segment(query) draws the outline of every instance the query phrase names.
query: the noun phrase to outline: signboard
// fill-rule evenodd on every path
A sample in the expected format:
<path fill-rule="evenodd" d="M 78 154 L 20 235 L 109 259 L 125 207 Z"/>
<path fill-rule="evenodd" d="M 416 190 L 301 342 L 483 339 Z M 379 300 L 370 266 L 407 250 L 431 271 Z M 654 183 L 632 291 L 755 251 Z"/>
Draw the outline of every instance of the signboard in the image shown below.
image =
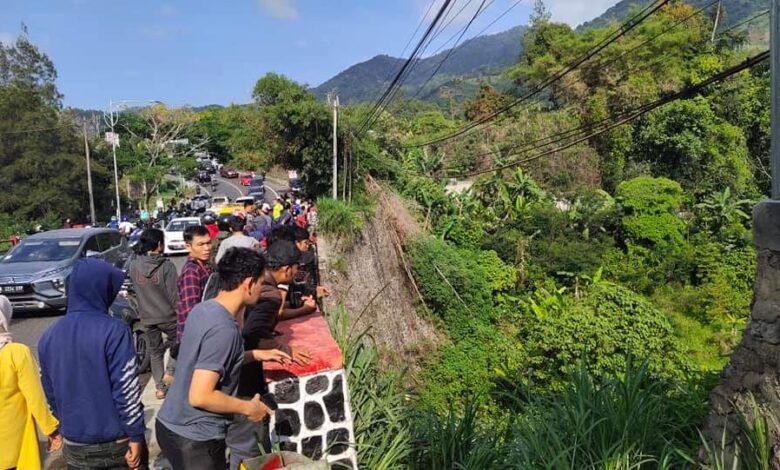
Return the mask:
<path fill-rule="evenodd" d="M 116 146 L 119 147 L 119 135 L 118 133 L 110 132 L 106 132 L 105 135 L 105 141 L 108 143 Z"/>

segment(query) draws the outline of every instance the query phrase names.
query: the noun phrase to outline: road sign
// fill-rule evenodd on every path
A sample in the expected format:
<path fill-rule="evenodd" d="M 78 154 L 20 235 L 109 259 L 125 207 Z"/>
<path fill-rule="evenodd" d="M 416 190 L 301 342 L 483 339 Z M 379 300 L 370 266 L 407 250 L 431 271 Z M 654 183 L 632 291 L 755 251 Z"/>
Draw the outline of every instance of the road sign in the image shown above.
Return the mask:
<path fill-rule="evenodd" d="M 105 135 L 105 141 L 110 144 L 116 145 L 118 148 L 119 144 L 119 135 L 118 133 L 110 132 L 106 132 Z"/>

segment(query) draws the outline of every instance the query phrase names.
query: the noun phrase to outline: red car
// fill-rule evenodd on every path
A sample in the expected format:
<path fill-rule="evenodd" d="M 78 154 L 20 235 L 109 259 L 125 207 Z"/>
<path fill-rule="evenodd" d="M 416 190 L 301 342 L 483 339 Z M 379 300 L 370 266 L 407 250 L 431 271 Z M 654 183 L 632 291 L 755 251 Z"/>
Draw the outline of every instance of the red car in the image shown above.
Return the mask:
<path fill-rule="evenodd" d="M 252 174 L 244 174 L 240 176 L 240 182 L 239 180 L 240 185 L 245 186 L 249 186 L 253 177 Z"/>
<path fill-rule="evenodd" d="M 220 176 L 224 178 L 238 178 L 239 174 L 237 170 L 223 167 L 220 171 Z"/>

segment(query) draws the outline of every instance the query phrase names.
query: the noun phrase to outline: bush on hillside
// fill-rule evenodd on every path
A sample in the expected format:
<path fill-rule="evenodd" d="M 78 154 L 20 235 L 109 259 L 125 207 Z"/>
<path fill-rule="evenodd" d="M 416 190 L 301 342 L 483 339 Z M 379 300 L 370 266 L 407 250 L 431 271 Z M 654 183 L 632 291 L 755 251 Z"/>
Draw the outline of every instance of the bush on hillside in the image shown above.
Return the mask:
<path fill-rule="evenodd" d="M 631 354 L 640 361 L 647 361 L 649 372 L 665 377 L 678 377 L 689 368 L 688 362 L 682 357 L 681 349 L 674 336 L 674 330 L 668 319 L 641 296 L 619 285 L 602 281 L 594 286 L 582 301 L 544 318 L 531 318 L 521 325 L 521 340 L 528 354 L 527 359 L 517 378 L 520 383 L 527 383 L 540 390 L 560 390 L 564 388 L 566 376 L 573 373 L 578 361 L 584 360 L 595 377 L 607 377 L 619 375 L 626 367 L 626 357 Z"/>

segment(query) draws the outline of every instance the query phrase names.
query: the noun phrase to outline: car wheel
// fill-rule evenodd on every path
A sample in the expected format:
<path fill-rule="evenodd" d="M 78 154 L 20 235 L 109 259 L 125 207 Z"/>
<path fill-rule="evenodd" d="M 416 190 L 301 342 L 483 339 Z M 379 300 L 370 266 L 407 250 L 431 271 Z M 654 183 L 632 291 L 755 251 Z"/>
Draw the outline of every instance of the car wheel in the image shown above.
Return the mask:
<path fill-rule="evenodd" d="M 150 371 L 150 367 L 151 359 L 146 336 L 143 331 L 136 330 L 133 332 L 135 341 L 136 356 L 139 369 L 139 373 L 145 373 Z"/>

